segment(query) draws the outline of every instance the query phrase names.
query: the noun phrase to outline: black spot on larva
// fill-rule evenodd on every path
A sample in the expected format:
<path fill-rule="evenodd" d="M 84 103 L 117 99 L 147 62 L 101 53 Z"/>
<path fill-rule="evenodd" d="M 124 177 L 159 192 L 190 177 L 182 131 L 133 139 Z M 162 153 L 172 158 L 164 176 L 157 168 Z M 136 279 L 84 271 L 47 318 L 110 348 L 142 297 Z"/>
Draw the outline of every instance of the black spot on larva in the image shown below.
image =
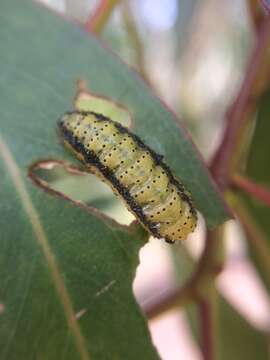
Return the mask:
<path fill-rule="evenodd" d="M 172 174 L 167 165 L 162 162 L 163 156 L 156 153 L 143 143 L 141 139 L 130 132 L 120 124 L 100 114 L 92 112 L 79 112 L 77 111 L 68 113 L 64 116 L 78 114 L 83 121 L 77 123 L 77 128 L 74 127 L 72 117 L 68 118 L 59 122 L 60 131 L 66 142 L 70 144 L 76 154 L 80 154 L 83 158 L 86 164 L 96 167 L 98 171 L 127 203 L 133 212 L 154 237 L 165 238 L 166 242 L 173 243 L 183 237 L 181 234 L 182 229 L 173 227 L 178 221 L 178 217 L 184 216 L 184 219 L 192 219 L 191 228 L 195 227 L 197 215 L 191 199 L 184 187 Z M 133 157 L 125 156 L 131 168 L 135 169 L 132 173 L 132 182 L 141 183 L 140 186 L 145 187 L 145 180 L 139 177 L 141 168 L 143 168 L 145 174 L 156 171 L 157 167 L 161 168 L 161 174 L 168 177 L 167 186 L 157 192 L 152 192 L 153 185 L 147 185 L 148 193 L 147 191 L 148 200 L 142 204 L 138 199 L 138 194 L 132 196 L 130 192 L 131 186 L 125 185 L 122 174 L 118 179 L 116 176 L 116 170 L 128 172 L 124 167 L 124 161 L 122 160 L 120 165 L 115 168 L 106 165 L 106 159 L 100 161 L 100 153 L 93 150 L 101 147 L 104 148 L 111 143 L 116 144 L 112 151 L 117 151 L 117 146 L 121 145 L 126 152 L 141 154 L 144 159 L 146 154 L 152 158 L 152 165 L 150 169 L 147 164 L 133 167 L 135 160 L 131 161 Z M 165 224 L 170 226 L 171 235 L 167 232 L 166 228 L 161 227 L 162 221 L 155 221 L 149 220 L 155 215 L 147 215 L 143 209 L 143 205 L 151 204 L 151 211 L 155 211 L 156 217 L 160 214 L 160 211 L 156 211 L 155 207 L 167 203 L 169 189 L 173 192 L 177 191 L 177 196 L 173 197 L 174 202 L 180 197 L 182 201 L 176 204 L 179 211 L 174 212 Z M 90 124 L 98 124 L 95 128 L 95 137 L 82 143 L 73 132 L 73 130 L 86 135 L 88 133 L 86 130 Z M 119 136 L 119 140 L 115 140 L 107 139 L 105 145 L 105 140 L 98 134 L 110 125 L 108 137 L 112 137 Z M 184 215 L 181 206 L 183 200 L 189 206 L 190 216 Z M 177 238 L 170 238 L 177 232 Z M 99 147 L 94 146 L 98 141 Z M 156 178 L 162 178 L 159 174 Z M 126 141 L 130 137 L 131 141 Z M 141 162 L 137 160 L 138 165 Z M 152 183 L 157 182 L 154 179 Z M 184 224 L 188 224 L 185 220 Z M 141 191 L 142 195 L 145 192 Z"/>

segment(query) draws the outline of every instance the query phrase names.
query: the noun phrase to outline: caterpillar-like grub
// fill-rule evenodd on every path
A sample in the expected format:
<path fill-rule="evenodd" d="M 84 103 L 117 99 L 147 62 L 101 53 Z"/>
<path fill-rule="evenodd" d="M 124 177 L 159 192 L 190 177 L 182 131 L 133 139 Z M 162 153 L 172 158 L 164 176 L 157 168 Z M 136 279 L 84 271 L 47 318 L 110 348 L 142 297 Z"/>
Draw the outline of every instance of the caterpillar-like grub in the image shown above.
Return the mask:
<path fill-rule="evenodd" d="M 178 240 L 183 240 L 195 229 L 197 222 L 197 214 L 191 198 L 180 181 L 175 178 L 168 166 L 163 163 L 162 157 L 145 145 L 141 139 L 119 123 L 95 112 L 72 111 L 65 114 L 59 122 L 59 128 L 65 144 L 84 164 L 89 171 L 94 173 L 104 181 L 109 184 L 113 191 L 121 196 L 130 210 L 145 228 L 149 232 L 155 237 L 164 239 L 171 244 Z"/>

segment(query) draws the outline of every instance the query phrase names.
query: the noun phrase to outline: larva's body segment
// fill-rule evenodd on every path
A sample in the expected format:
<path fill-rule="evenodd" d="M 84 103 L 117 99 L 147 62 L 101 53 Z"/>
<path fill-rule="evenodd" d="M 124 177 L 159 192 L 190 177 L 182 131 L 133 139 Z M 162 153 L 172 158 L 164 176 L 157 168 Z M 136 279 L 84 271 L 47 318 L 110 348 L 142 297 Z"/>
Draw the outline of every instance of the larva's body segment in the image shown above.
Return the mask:
<path fill-rule="evenodd" d="M 169 168 L 162 162 L 162 158 L 144 144 L 140 139 L 118 123 L 97 113 L 91 112 L 80 112 L 76 111 L 65 114 L 59 123 L 60 130 L 66 144 L 86 166 L 108 183 L 116 193 L 120 194 L 129 208 L 148 231 L 155 237 L 164 238 L 168 242 L 173 242 L 185 239 L 196 227 L 197 215 L 191 199 L 180 182 L 174 178 Z"/>

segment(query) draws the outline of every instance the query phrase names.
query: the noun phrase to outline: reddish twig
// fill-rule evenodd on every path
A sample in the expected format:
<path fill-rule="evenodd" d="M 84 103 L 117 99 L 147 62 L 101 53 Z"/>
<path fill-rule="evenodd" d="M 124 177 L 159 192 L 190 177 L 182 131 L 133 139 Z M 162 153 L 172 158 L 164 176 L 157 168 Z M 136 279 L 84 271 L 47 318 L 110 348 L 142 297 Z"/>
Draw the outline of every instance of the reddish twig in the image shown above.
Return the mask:
<path fill-rule="evenodd" d="M 144 53 L 144 45 L 142 40 L 137 29 L 136 21 L 135 21 L 133 13 L 128 0 L 124 0 L 126 1 L 123 1 L 123 18 L 126 30 L 129 36 L 135 52 L 136 60 L 136 64 L 141 75 L 148 84 L 151 85 L 151 83 L 146 70 L 145 68 Z"/>
<path fill-rule="evenodd" d="M 214 305 L 211 301 L 203 299 L 199 301 L 198 306 L 199 304 L 199 311 L 201 330 L 201 344 L 202 356 L 204 360 L 211 360 L 215 359 L 215 342 L 214 335 L 215 337 L 214 320 Z"/>
<path fill-rule="evenodd" d="M 249 8 L 249 12 L 253 21 L 254 26 L 254 30 L 257 32 L 261 23 L 263 16 L 265 16 L 265 12 L 263 8 L 261 0 L 248 0 L 247 3 L 247 4 Z"/>
<path fill-rule="evenodd" d="M 181 288 L 167 293 L 157 301 L 144 308 L 145 313 L 149 319 L 150 319 L 158 315 L 171 308 L 183 305 L 191 301 L 196 302 L 199 307 L 199 313 L 201 325 L 201 347 L 203 358 L 205 360 L 213 360 L 215 357 L 215 343 L 214 338 L 216 334 L 214 327 L 215 327 L 215 321 L 214 317 L 215 309 L 215 298 L 214 277 L 222 270 L 223 262 L 223 255 L 221 259 L 219 250 L 221 242 L 219 230 L 216 230 L 212 232 L 208 232 L 204 249 L 195 272 L 189 281 Z"/>
<path fill-rule="evenodd" d="M 99 33 L 102 29 L 104 25 L 105 25 L 111 14 L 115 6 L 119 1 L 120 0 L 100 0 L 100 1 L 93 15 L 91 15 L 84 25 L 84 27 L 87 32 Z"/>
<path fill-rule="evenodd" d="M 223 252 L 223 244 L 222 240 L 223 232 L 223 228 L 212 231 L 213 232 L 208 231 L 207 234 L 205 248 L 196 271 L 197 277 L 202 271 L 203 277 L 197 285 L 197 289 L 198 295 L 197 304 L 199 311 L 199 315 L 201 327 L 201 346 L 202 356 L 204 360 L 211 360 L 215 359 L 215 339 L 216 335 L 215 326 L 216 322 L 214 317 L 215 307 L 215 298 L 216 294 L 214 282 L 216 276 L 222 271 L 224 259 Z"/>
<path fill-rule="evenodd" d="M 209 278 L 213 278 L 219 274 L 222 270 L 223 264 L 223 258 L 221 258 L 216 250 L 217 247 L 220 247 L 219 239 L 220 235 L 219 230 L 215 230 L 211 232 L 208 232 L 205 244 L 204 250 L 201 256 L 195 271 L 185 285 L 180 288 L 172 290 L 164 294 L 164 295 L 153 302 L 143 307 L 143 309 L 148 319 L 154 318 L 165 311 L 177 306 L 181 306 L 191 301 L 198 301 L 203 297 L 202 292 L 204 292 L 205 279 L 207 283 Z"/>
<path fill-rule="evenodd" d="M 270 191 L 264 187 L 253 182 L 253 181 L 246 177 L 237 174 L 232 176 L 231 181 L 232 186 L 236 187 L 240 189 L 244 190 L 250 194 L 255 198 L 259 200 L 265 204 L 269 207 L 270 207 Z"/>
<path fill-rule="evenodd" d="M 270 286 L 270 253 L 268 243 L 268 235 L 264 234 L 262 230 L 256 222 L 245 205 L 239 198 L 240 197 L 232 198 L 232 205 L 243 228 L 245 232 L 247 238 L 254 251 L 254 253 L 259 260 L 260 266 L 263 270 L 264 274 L 264 277 L 267 282 L 268 286 Z"/>
<path fill-rule="evenodd" d="M 195 281 L 189 281 L 187 284 L 180 288 L 175 289 L 168 291 L 161 296 L 156 299 L 152 300 L 150 303 L 143 305 L 143 310 L 148 319 L 151 319 L 166 311 L 176 307 L 183 306 L 188 303 L 196 299 L 196 294 L 193 290 L 193 285 L 191 284 Z"/>
<path fill-rule="evenodd" d="M 221 143 L 211 163 L 211 171 L 215 179 L 223 191 L 226 188 L 228 184 L 231 171 L 230 167 L 233 153 L 235 149 L 240 133 L 246 121 L 255 110 L 256 100 L 257 96 L 256 91 L 262 90 L 262 82 L 265 86 L 265 80 L 269 78 L 270 69 L 268 56 L 270 39 L 270 17 L 266 16 L 263 20 L 258 32 L 258 39 L 255 45 L 246 69 L 246 75 L 241 88 L 237 97 L 226 115 L 227 123 L 224 135 Z"/>

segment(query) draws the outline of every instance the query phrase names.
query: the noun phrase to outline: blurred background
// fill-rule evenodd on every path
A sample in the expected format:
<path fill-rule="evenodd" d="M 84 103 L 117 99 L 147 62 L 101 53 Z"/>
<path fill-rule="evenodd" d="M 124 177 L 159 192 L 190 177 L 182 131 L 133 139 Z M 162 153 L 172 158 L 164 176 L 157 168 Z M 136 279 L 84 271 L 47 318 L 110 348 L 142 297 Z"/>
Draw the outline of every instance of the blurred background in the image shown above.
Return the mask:
<path fill-rule="evenodd" d="M 254 42 L 254 26 L 247 3 L 243 0 L 128 0 L 117 3 L 99 36 L 126 62 L 138 70 L 154 91 L 177 115 L 187 128 L 207 163 L 210 160 L 220 141 L 224 128 L 224 119 L 225 113 L 238 91 L 243 79 L 246 64 Z M 218 289 L 233 307 L 253 326 L 264 331 L 270 331 L 270 306 L 269 297 L 261 280 L 248 257 L 245 234 L 237 220 L 231 220 L 225 224 L 225 250 L 226 256 L 225 269 L 217 278 Z M 202 252 L 205 235 L 204 220 L 200 218 L 200 225 L 184 244 L 174 249 L 174 255 L 170 246 L 159 240 L 153 239 L 140 251 L 140 263 L 134 283 L 134 292 L 142 308 L 147 307 L 153 300 L 158 298 L 184 281 L 192 271 L 186 261 L 187 257 L 198 258 Z M 56 168 L 53 173 L 41 169 L 42 177 L 48 181 L 52 187 L 66 193 L 71 197 L 96 207 L 123 223 L 129 224 L 133 218 L 105 185 L 92 176 L 71 176 Z M 149 325 L 154 343 L 163 359 L 168 360 L 178 359 L 197 360 L 201 359 L 200 352 L 188 322 L 185 310 L 176 309 L 165 313 L 149 321 Z M 99 1 L 88 0 L 43 0 L 45 4 L 76 22 L 84 25 L 97 8 Z"/>

